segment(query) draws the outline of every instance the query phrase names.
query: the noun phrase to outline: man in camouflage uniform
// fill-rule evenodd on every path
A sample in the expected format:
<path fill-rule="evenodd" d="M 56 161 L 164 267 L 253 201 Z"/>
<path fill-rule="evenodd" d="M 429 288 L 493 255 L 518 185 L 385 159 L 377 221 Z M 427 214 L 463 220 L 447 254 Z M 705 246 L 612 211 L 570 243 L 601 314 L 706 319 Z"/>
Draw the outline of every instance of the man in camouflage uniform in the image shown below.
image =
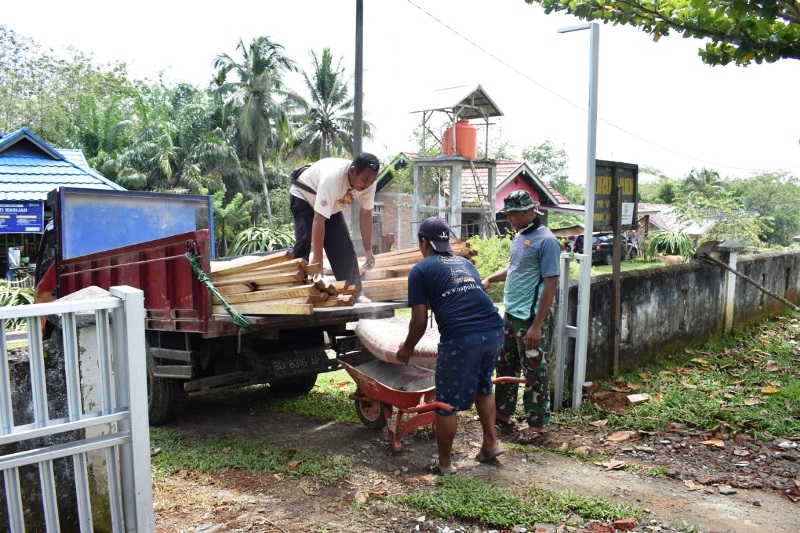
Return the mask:
<path fill-rule="evenodd" d="M 561 245 L 549 229 L 541 224 L 539 206 L 525 190 L 511 193 L 505 197 L 503 210 L 516 233 L 512 242 L 509 266 L 483 279 L 482 284 L 485 289 L 493 282 L 505 281 L 504 298 L 505 311 L 504 324 L 504 340 L 497 366 L 497 376 L 522 376 L 526 379 L 522 398 L 528 425 L 517 437 L 520 443 L 532 443 L 544 435 L 544 427 L 550 423 L 550 403 L 548 370 L 546 356 L 547 345 L 543 333 L 549 325 L 549 312 L 557 291 Z M 516 408 L 519 387 L 515 384 L 498 384 L 495 389 L 497 425 L 513 426 L 511 419 Z"/>

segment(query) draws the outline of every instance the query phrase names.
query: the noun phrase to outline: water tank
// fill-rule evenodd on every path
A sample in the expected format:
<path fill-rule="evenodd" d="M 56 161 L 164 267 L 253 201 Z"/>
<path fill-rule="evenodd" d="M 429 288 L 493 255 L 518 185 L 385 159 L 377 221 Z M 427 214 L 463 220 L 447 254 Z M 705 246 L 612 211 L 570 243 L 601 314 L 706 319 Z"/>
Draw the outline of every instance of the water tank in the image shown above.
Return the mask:
<path fill-rule="evenodd" d="M 448 128 L 443 132 L 443 155 L 453 155 L 457 154 L 468 159 L 477 159 L 477 128 L 469 123 L 467 119 L 461 119 L 455 125 Z M 455 146 L 455 151 L 453 148 L 453 127 L 456 135 Z"/>

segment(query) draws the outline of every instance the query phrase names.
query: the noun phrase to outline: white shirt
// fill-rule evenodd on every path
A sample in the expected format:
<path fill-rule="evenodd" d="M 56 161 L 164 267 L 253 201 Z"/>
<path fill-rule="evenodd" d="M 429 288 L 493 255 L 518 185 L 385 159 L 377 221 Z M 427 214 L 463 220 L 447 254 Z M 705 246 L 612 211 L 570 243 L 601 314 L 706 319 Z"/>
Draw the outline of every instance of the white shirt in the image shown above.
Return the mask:
<path fill-rule="evenodd" d="M 362 209 L 373 210 L 376 182 L 366 189 L 361 191 L 351 188 L 348 179 L 348 171 L 353 161 L 340 158 L 324 158 L 315 163 L 302 173 L 298 180 L 312 189 L 318 191 L 316 195 L 293 185 L 290 190 L 292 195 L 304 200 L 314 207 L 314 211 L 328 218 L 358 200 Z"/>

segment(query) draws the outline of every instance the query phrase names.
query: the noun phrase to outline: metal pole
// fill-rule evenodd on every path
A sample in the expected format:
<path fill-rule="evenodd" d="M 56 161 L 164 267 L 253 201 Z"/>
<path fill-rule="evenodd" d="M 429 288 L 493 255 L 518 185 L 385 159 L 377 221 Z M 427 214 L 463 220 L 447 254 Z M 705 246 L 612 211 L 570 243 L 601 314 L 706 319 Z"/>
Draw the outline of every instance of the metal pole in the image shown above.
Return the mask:
<path fill-rule="evenodd" d="M 579 258 L 580 267 L 576 348 L 574 367 L 572 398 L 572 406 L 574 410 L 580 409 L 582 402 L 582 386 L 585 379 L 587 357 L 591 275 L 591 254 L 594 212 L 596 157 L 597 106 L 599 58 L 599 24 L 589 23 L 557 30 L 560 33 L 590 29 L 590 69 L 588 114 L 586 198 L 585 205 L 583 256 Z"/>
<path fill-rule="evenodd" d="M 363 0 L 356 0 L 356 31 L 355 54 L 354 94 L 353 151 L 353 157 L 359 155 L 362 151 L 363 121 Z"/>

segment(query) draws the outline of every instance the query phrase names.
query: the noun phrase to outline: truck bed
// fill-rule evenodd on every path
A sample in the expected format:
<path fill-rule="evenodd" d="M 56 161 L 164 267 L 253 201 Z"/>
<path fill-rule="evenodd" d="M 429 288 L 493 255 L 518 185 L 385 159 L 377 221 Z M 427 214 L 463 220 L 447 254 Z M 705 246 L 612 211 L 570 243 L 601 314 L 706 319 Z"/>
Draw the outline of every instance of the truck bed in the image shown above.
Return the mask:
<path fill-rule="evenodd" d="M 254 326 L 286 329 L 298 327 L 306 327 L 323 326 L 357 321 L 361 318 L 369 318 L 373 319 L 390 318 L 394 316 L 394 310 L 407 306 L 407 301 L 390 301 L 388 302 L 375 302 L 344 307 L 316 308 L 312 315 L 244 315 L 248 322 Z M 233 323 L 229 315 L 212 315 L 212 321 L 223 323 Z"/>

